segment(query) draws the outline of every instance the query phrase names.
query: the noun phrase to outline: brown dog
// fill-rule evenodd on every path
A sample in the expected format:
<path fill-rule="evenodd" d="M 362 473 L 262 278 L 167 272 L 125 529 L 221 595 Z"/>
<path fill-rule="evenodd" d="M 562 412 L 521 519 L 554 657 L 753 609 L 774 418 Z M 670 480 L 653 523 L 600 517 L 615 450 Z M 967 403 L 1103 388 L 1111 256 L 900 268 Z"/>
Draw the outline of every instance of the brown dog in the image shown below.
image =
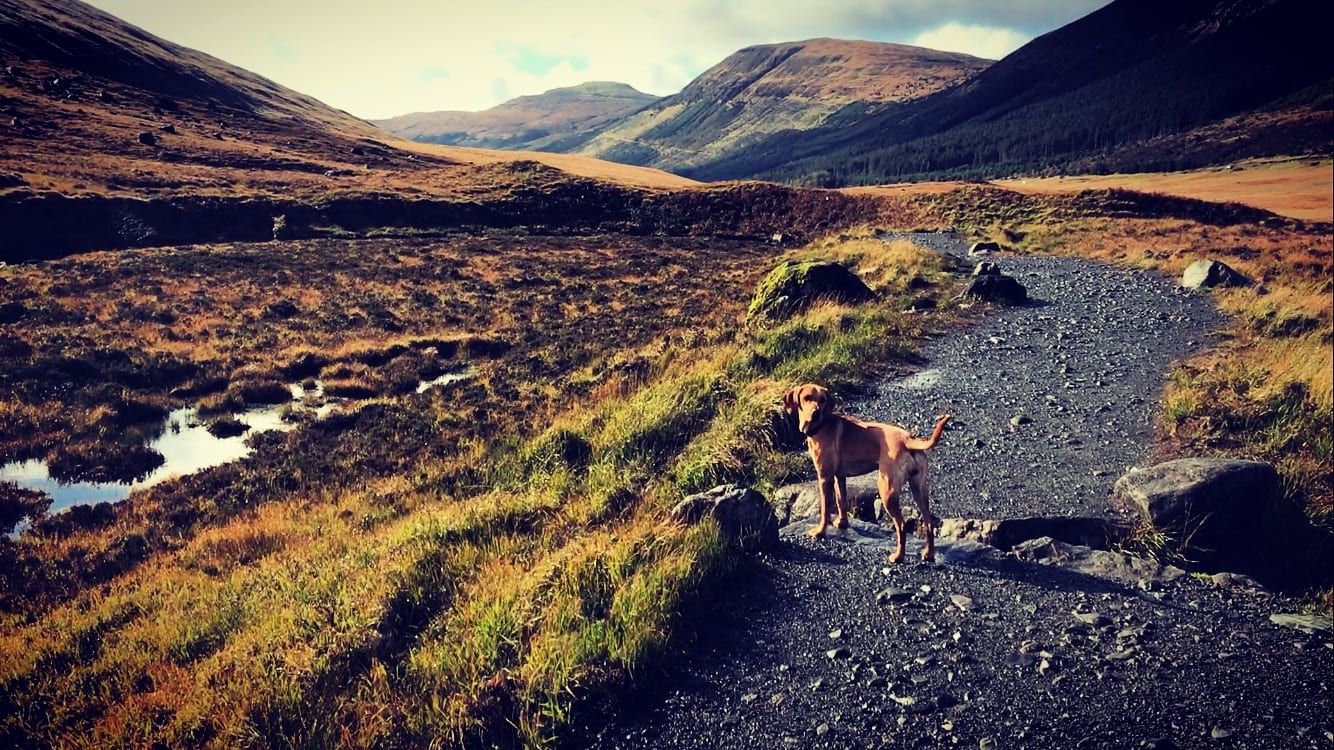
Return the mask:
<path fill-rule="evenodd" d="M 805 384 L 789 391 L 784 398 L 785 411 L 798 414 L 798 427 L 805 436 L 816 471 L 821 500 L 819 521 L 809 532 L 812 537 L 822 537 L 827 527 L 832 494 L 838 511 L 837 528 L 847 528 L 846 478 L 878 470 L 878 489 L 883 506 L 892 519 L 897 537 L 897 548 L 890 558 L 891 562 L 901 562 L 905 549 L 905 526 L 898 497 L 905 482 L 909 484 L 922 517 L 921 528 L 925 529 L 925 542 L 922 554 L 923 561 L 934 561 L 934 534 L 929 506 L 928 467 L 925 452 L 936 445 L 951 415 L 947 414 L 940 419 L 929 439 L 914 438 L 907 430 L 893 425 L 867 422 L 834 413 L 832 399 L 825 388 L 814 384 Z"/>

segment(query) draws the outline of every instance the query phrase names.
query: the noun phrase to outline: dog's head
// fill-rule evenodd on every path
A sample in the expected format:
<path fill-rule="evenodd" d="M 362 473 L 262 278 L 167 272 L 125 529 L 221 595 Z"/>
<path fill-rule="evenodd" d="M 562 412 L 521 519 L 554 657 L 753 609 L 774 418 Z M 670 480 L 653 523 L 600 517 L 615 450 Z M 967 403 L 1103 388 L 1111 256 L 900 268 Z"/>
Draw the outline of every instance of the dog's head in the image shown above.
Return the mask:
<path fill-rule="evenodd" d="M 833 412 L 833 399 L 826 389 L 819 385 L 808 383 L 789 390 L 784 397 L 784 408 L 787 413 L 796 413 L 798 417 L 798 429 L 807 436 L 814 435 Z"/>

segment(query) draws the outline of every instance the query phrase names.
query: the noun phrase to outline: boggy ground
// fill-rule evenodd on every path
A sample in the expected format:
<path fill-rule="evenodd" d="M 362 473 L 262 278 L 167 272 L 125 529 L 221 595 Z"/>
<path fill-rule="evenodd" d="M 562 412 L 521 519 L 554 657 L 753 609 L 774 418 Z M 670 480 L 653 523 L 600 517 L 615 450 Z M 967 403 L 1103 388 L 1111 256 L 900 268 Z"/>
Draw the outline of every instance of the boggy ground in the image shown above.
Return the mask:
<path fill-rule="evenodd" d="M 253 457 L 142 493 L 92 519 L 93 530 L 70 530 L 70 515 L 39 522 L 35 534 L 72 535 L 53 550 L 34 543 L 5 546 L 7 556 L 17 558 L 4 601 L 60 599 L 127 569 L 162 546 L 272 498 L 401 472 L 421 459 L 452 455 L 460 444 L 507 434 L 512 439 L 540 432 L 549 418 L 587 400 L 635 386 L 647 376 L 647 359 L 667 346 L 708 339 L 711 328 L 737 318 L 773 249 L 755 242 L 604 236 L 568 238 L 499 233 L 489 236 L 430 239 L 321 240 L 182 247 L 83 255 L 39 265 L 12 266 L 0 271 L 0 305 L 11 317 L 0 342 L 4 386 L 11 395 L 0 414 L 0 459 L 81 457 L 84 476 L 114 476 L 120 457 L 140 444 L 139 422 L 164 414 L 166 408 L 199 400 L 221 411 L 243 407 L 257 386 L 319 376 L 330 387 L 356 395 L 353 405 L 380 398 L 385 402 L 319 423 L 314 429 L 261 437 Z M 419 379 L 469 365 L 477 375 L 448 389 L 412 394 Z M 454 481 L 473 482 L 463 461 Z"/>

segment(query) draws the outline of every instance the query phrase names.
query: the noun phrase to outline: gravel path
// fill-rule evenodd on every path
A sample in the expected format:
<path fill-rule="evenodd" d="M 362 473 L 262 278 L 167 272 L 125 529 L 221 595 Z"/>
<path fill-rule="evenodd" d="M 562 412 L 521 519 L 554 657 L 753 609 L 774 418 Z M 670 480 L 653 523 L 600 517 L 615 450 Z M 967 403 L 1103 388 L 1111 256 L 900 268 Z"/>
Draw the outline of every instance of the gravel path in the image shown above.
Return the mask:
<path fill-rule="evenodd" d="M 1088 261 L 1042 257 L 997 258 L 1001 271 L 1018 279 L 1028 290 L 1032 306 L 997 309 L 978 327 L 937 340 L 927 347 L 927 368 L 910 377 L 882 384 L 868 400 L 846 406 L 847 411 L 865 418 L 907 425 L 917 434 L 927 434 L 942 412 L 955 414 L 943 444 L 931 454 L 933 509 L 939 517 L 1008 518 L 1048 515 L 1099 516 L 1111 514 L 1106 504 L 1112 484 L 1129 467 L 1146 461 L 1159 396 L 1171 362 L 1207 345 L 1210 333 L 1225 323 L 1206 295 L 1183 294 L 1173 282 L 1156 274 L 1126 270 Z"/>
<path fill-rule="evenodd" d="M 1030 561 L 967 542 L 940 542 L 938 564 L 887 565 L 888 534 L 855 520 L 850 531 L 817 541 L 804 537 L 805 520 L 788 527 L 774 553 L 753 558 L 744 590 L 730 591 L 687 652 L 638 682 L 645 687 L 582 706 L 565 748 L 1076 748 L 1334 748 L 1334 634 L 1275 625 L 1269 615 L 1297 610 L 1297 603 L 1252 588 L 1186 576 L 1140 580 L 1092 575 Z M 957 418 L 932 456 L 933 510 L 938 516 L 1003 518 L 1042 515 L 1106 515 L 1109 487 L 1127 466 L 1145 461 L 1162 380 L 1171 361 L 1196 349 L 1223 321 L 1204 297 L 1179 294 L 1168 279 L 1082 261 L 1044 258 L 1001 258 L 1001 270 L 1020 279 L 1037 305 L 991 312 L 980 326 L 941 338 L 927 347 L 925 370 L 885 385 L 847 411 L 925 430 L 947 409 Z"/>
<path fill-rule="evenodd" d="M 1334 650 L 1329 632 L 1316 637 L 1270 622 L 1269 614 L 1293 610 L 1293 603 L 1186 577 L 1147 592 L 1103 579 L 993 553 L 972 558 L 945 553 L 943 563 L 886 566 L 886 545 L 795 537 L 784 542 L 775 557 L 759 560 L 749 589 L 666 673 L 639 676 L 651 686 L 586 711 L 567 748 L 676 750 L 716 748 L 1270 748 L 1277 750 L 1334 747 L 1330 684 L 1334 679 Z"/>

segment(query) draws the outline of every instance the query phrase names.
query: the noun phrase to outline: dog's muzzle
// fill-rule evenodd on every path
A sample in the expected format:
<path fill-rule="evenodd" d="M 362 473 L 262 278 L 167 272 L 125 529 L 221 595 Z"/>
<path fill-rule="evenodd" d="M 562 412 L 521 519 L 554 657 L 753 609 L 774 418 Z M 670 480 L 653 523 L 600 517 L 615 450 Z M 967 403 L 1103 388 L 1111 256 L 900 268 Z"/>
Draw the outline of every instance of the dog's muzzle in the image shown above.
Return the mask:
<path fill-rule="evenodd" d="M 807 436 L 811 436 L 815 434 L 823 424 L 822 413 L 816 412 L 812 414 L 810 420 L 800 427 L 801 432 Z"/>

